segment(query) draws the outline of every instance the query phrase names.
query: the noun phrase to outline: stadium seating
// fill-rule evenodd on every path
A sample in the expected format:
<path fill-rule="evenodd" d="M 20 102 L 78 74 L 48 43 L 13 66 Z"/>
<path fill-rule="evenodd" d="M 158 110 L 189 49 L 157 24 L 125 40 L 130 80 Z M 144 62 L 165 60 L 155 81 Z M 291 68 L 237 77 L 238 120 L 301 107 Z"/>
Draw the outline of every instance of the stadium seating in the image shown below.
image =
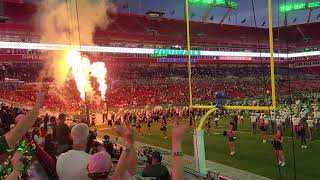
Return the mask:
<path fill-rule="evenodd" d="M 141 106 L 157 104 L 170 104 L 188 102 L 188 94 L 187 69 L 178 65 L 156 64 L 151 65 L 147 63 L 117 63 L 117 64 L 107 64 L 108 72 L 107 76 L 108 84 L 108 88 L 106 96 L 110 108 L 124 108 L 130 106 Z M 218 67 L 215 65 L 193 67 L 192 72 L 193 83 L 192 86 L 194 101 L 198 102 L 203 101 L 212 101 L 212 97 L 215 92 L 225 90 L 228 98 L 265 97 L 268 95 L 267 90 L 270 91 L 269 72 L 264 66 L 250 65 L 234 65 L 234 67 Z M 70 81 L 64 89 L 75 96 L 68 96 L 68 93 L 60 92 L 58 94 L 50 90 L 44 106 L 48 109 L 55 111 L 77 111 L 81 106 L 79 94 L 74 81 Z M 34 103 L 37 90 L 33 84 L 26 83 L 13 88 L 16 90 L 12 91 L 12 86 L 5 86 L 0 92 L 0 98 L 31 105 Z M 303 72 L 299 67 L 298 71 L 291 69 L 290 73 L 294 81 L 290 81 L 290 88 L 292 92 L 309 92 L 320 88 L 320 84 L 318 79 L 306 79 L 305 72 L 312 72 L 309 68 L 304 68 Z M 29 66 L 12 65 L 7 72 L 1 75 L 1 77 L 19 77 L 19 80 L 25 80 L 32 81 L 37 79 L 37 76 L 24 77 L 20 74 L 24 74 Z M 279 95 L 288 93 L 289 85 L 288 80 L 277 81 L 276 91 Z M 277 67 L 277 75 L 282 78 L 286 78 L 288 71 L 287 67 Z M 102 109 L 103 103 L 92 103 L 92 109 Z M 36 68 L 31 71 L 33 75 L 37 74 Z M 314 68 L 313 72 L 319 74 L 318 68 Z M 263 70 L 267 71 L 264 75 Z M 42 67 L 35 65 L 33 67 Z"/>
<path fill-rule="evenodd" d="M 118 15 L 111 14 L 112 20 L 107 30 L 103 30 L 97 29 L 94 39 L 102 43 L 117 42 L 136 42 L 148 44 L 151 40 L 154 44 L 155 40 L 159 45 L 165 45 L 186 44 L 186 26 L 184 21 L 180 20 L 175 20 L 163 18 L 154 19 L 139 15 L 117 14 Z M 230 43 L 230 47 L 243 47 L 255 49 L 259 39 L 261 47 L 267 48 L 268 40 L 268 29 L 262 28 L 243 27 L 231 25 L 222 25 L 210 23 L 195 22 L 191 21 L 190 26 L 191 40 L 193 46 L 201 45 L 202 47 L 209 43 L 212 46 L 226 46 Z M 0 24 L 1 34 L 14 31 L 18 35 L 25 36 L 26 33 L 29 36 L 38 36 L 40 35 L 35 35 L 36 31 L 32 24 L 32 16 L 36 11 L 36 6 L 28 3 L 22 4 L 10 3 L 6 3 L 4 14 L 10 18 L 6 23 Z M 312 40 L 309 45 L 314 45 L 319 44 L 319 36 L 316 30 L 320 28 L 314 23 L 312 24 L 275 28 L 274 31 L 279 31 L 279 38 L 278 33 L 274 33 L 274 38 L 283 41 L 278 44 L 282 47 L 295 48 L 295 43 L 299 46 L 306 45 L 302 35 L 297 28 L 299 27 L 304 36 Z M 287 45 L 286 41 L 291 42 Z M 278 42 L 274 45 L 277 46 Z"/>

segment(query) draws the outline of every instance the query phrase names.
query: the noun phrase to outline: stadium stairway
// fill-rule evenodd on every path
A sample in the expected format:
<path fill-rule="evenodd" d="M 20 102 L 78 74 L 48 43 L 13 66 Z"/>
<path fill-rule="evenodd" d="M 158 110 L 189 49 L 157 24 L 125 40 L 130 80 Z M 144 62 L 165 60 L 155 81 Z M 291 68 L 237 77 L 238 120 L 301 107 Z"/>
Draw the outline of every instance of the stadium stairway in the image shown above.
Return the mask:
<path fill-rule="evenodd" d="M 215 174 L 219 174 L 226 178 L 220 178 L 218 179 L 233 180 L 271 180 L 269 178 L 255 174 L 245 171 L 228 166 L 207 160 L 206 163 L 208 171 L 210 171 L 214 173 Z M 197 173 L 195 169 L 196 169 L 194 161 L 194 157 L 189 155 L 183 155 L 185 178 L 187 180 L 191 180 L 196 178 L 194 177 L 200 177 L 202 176 L 198 173 Z M 142 149 L 145 147 L 150 147 L 162 153 L 162 156 L 165 162 L 166 166 L 170 167 L 171 165 L 171 150 L 166 149 L 154 146 L 140 142 L 135 142 L 137 150 Z M 110 137 L 112 142 L 118 143 L 119 144 L 123 144 L 121 137 L 116 140 L 116 137 L 112 135 L 108 134 Z M 100 131 L 98 131 L 98 137 L 103 137 L 107 133 Z"/>

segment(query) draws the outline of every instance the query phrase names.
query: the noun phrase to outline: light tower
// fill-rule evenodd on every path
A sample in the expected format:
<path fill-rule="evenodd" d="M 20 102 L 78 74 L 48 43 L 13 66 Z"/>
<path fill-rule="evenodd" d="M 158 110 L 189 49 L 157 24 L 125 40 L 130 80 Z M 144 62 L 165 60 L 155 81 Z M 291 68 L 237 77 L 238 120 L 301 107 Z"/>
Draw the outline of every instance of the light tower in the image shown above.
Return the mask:
<path fill-rule="evenodd" d="M 237 9 L 238 5 L 238 3 L 234 0 L 189 0 L 190 4 L 194 5 L 195 6 L 207 6 L 208 8 L 207 10 L 202 17 L 202 21 L 205 22 L 207 19 L 210 13 L 213 9 L 213 8 L 218 7 L 223 7 L 228 9 L 227 11 L 222 18 L 219 23 L 221 25 L 224 21 L 225 19 L 232 10 Z"/>
<path fill-rule="evenodd" d="M 285 27 L 287 24 L 287 18 L 288 14 L 297 11 L 305 10 L 309 10 L 309 12 L 307 22 L 308 23 L 310 22 L 311 14 L 314 9 L 316 9 L 320 8 L 320 1 L 316 1 L 312 2 L 305 2 L 289 3 L 285 3 L 281 4 L 279 8 L 279 12 L 285 14 Z"/>

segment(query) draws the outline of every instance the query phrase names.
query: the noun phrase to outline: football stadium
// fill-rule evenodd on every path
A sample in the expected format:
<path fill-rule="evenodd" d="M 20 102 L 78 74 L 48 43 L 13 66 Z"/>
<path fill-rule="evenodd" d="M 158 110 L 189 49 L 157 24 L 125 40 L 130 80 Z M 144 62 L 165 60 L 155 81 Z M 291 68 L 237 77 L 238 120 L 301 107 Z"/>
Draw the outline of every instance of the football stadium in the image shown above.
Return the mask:
<path fill-rule="evenodd" d="M 157 180 L 320 180 L 319 161 L 320 139 L 320 0 L 0 0 L 0 180 L 108 180 L 150 179 Z"/>

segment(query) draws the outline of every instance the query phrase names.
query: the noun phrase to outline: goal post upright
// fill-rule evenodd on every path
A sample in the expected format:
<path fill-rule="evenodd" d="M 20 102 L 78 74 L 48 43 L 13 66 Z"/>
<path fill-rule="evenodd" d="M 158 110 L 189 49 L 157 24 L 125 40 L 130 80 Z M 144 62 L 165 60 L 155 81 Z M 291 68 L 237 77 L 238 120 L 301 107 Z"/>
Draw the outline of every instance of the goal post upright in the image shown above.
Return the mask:
<path fill-rule="evenodd" d="M 193 106 L 192 89 L 191 69 L 191 55 L 190 50 L 191 52 L 190 41 L 190 30 L 189 13 L 189 0 L 185 0 L 185 7 L 186 23 L 187 45 L 188 64 L 188 76 L 189 94 L 189 107 L 191 108 Z"/>
<path fill-rule="evenodd" d="M 270 57 L 270 69 L 271 83 L 271 87 L 272 103 L 272 107 L 276 108 L 276 101 L 275 88 L 275 84 L 274 67 L 274 54 L 273 37 L 273 26 L 272 9 L 272 0 L 268 0 L 268 17 L 269 23 L 268 27 L 269 31 L 269 39 Z M 278 53 L 280 53 L 279 51 Z"/>
<path fill-rule="evenodd" d="M 215 106 L 193 105 L 192 90 L 191 67 L 191 57 L 190 48 L 191 50 L 190 41 L 190 34 L 189 11 L 189 0 L 185 0 L 185 11 L 186 19 L 187 37 L 188 59 L 188 72 L 189 94 L 189 109 L 206 109 L 208 110 L 205 115 L 201 119 L 199 125 L 194 131 L 193 139 L 194 141 L 194 152 L 197 170 L 202 174 L 207 174 L 205 159 L 204 131 L 203 128 L 206 120 L 208 116 L 218 110 Z M 246 110 L 267 111 L 276 111 L 276 101 L 275 86 L 274 63 L 274 59 L 273 36 L 273 30 L 272 7 L 272 0 L 268 0 L 268 5 L 269 37 L 270 59 L 270 68 L 271 90 L 271 94 L 272 102 L 271 106 L 225 106 L 222 108 L 229 110 Z"/>

